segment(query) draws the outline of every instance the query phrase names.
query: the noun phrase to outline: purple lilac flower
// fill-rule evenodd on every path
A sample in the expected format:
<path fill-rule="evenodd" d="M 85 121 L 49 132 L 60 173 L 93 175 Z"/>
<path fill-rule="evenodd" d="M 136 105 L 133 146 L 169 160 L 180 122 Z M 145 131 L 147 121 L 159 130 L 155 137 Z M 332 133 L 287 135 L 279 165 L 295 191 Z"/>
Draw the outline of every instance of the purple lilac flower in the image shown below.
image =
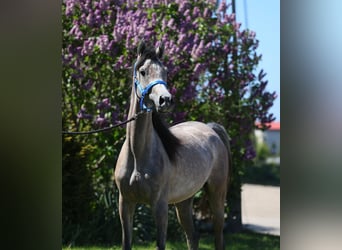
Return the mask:
<path fill-rule="evenodd" d="M 95 124 L 101 127 L 106 125 L 108 123 L 105 118 L 98 116 L 95 120 Z"/>
<path fill-rule="evenodd" d="M 66 16 L 71 16 L 73 13 L 75 5 L 77 1 L 75 0 L 67 0 L 66 3 L 66 8 L 65 12 Z"/>
<path fill-rule="evenodd" d="M 200 12 L 200 11 L 199 7 L 196 6 L 193 11 L 193 18 L 195 18 L 199 16 Z"/>
<path fill-rule="evenodd" d="M 100 109 L 106 109 L 111 107 L 110 101 L 109 98 L 106 98 L 104 99 L 100 102 L 97 104 L 97 108 Z"/>
<path fill-rule="evenodd" d="M 83 47 L 81 51 L 81 54 L 82 56 L 87 55 L 91 55 L 93 52 L 94 47 L 95 43 L 95 39 L 94 38 L 90 38 L 88 39 L 83 43 Z"/>
<path fill-rule="evenodd" d="M 89 79 L 82 87 L 86 90 L 90 90 L 91 89 L 93 85 L 93 81 Z"/>
<path fill-rule="evenodd" d="M 208 18 L 211 16 L 211 12 L 210 9 L 206 7 L 204 10 L 203 17 Z"/>
<path fill-rule="evenodd" d="M 107 47 L 109 43 L 108 35 L 99 35 L 101 36 L 97 37 L 96 45 L 98 46 L 101 52 L 103 52 L 107 50 Z"/>
<path fill-rule="evenodd" d="M 81 39 L 83 36 L 83 34 L 81 30 L 80 31 L 79 23 L 76 21 L 74 21 L 74 25 L 73 26 L 69 32 L 70 35 L 75 37 L 77 39 Z"/>
<path fill-rule="evenodd" d="M 90 120 L 94 117 L 90 114 L 86 113 L 86 110 L 83 106 L 78 113 L 77 116 L 77 118 L 82 119 L 86 119 Z"/>
<path fill-rule="evenodd" d="M 188 9 L 184 12 L 183 16 L 187 16 L 186 17 L 190 16 L 190 9 Z"/>
<path fill-rule="evenodd" d="M 251 160 L 255 158 L 256 157 L 256 153 L 253 145 L 251 141 L 252 140 L 247 140 L 245 144 L 247 145 L 245 145 L 245 149 L 244 158 L 247 160 Z"/>
<path fill-rule="evenodd" d="M 227 6 L 226 1 L 221 1 L 221 2 L 218 9 L 219 12 L 226 12 L 227 8 Z"/>

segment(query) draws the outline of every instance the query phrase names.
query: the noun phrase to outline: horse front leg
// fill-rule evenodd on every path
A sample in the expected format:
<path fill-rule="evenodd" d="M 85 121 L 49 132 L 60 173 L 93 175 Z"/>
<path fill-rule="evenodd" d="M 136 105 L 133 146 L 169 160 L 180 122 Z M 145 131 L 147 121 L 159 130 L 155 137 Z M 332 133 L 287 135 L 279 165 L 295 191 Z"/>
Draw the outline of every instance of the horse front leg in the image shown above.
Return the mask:
<path fill-rule="evenodd" d="M 153 206 L 153 213 L 156 224 L 157 232 L 157 245 L 156 250 L 165 250 L 166 242 L 167 231 L 168 219 L 168 202 L 164 200 L 158 200 Z"/>
<path fill-rule="evenodd" d="M 126 201 L 120 193 L 119 198 L 119 210 L 120 218 L 122 229 L 122 249 L 125 250 L 131 250 L 132 240 L 133 221 L 133 217 L 136 204 L 132 202 Z"/>

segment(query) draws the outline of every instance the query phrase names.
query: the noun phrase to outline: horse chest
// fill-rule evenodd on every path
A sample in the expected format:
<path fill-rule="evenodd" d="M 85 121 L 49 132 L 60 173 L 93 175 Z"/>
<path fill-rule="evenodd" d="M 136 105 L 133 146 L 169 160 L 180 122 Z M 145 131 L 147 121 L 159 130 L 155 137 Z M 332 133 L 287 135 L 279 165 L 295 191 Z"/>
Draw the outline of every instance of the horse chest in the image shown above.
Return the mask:
<path fill-rule="evenodd" d="M 162 190 L 166 183 L 163 179 L 166 175 L 161 173 L 160 170 L 156 170 L 150 167 L 153 164 L 146 164 L 139 173 L 139 179 L 130 184 L 130 180 L 133 173 L 134 165 L 133 161 L 128 161 L 131 165 L 122 166 L 115 170 L 115 180 L 122 196 L 126 199 L 137 202 L 142 203 L 148 203 L 153 200 L 155 196 L 159 194 L 160 190 Z"/>

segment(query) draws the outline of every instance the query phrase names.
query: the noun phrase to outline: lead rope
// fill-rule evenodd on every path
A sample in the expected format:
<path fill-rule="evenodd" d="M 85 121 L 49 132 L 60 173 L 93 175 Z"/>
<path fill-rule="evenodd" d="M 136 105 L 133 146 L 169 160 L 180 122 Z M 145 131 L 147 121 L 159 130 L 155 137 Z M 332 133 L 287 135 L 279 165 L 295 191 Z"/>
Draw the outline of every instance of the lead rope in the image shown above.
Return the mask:
<path fill-rule="evenodd" d="M 78 135 L 85 134 L 91 134 L 108 131 L 120 126 L 121 126 L 130 122 L 137 119 L 140 115 L 144 113 L 144 111 L 140 111 L 140 112 L 135 114 L 134 116 L 127 120 L 114 125 L 109 127 L 107 127 L 100 129 L 88 131 L 62 131 L 62 134 L 70 134 L 75 135 L 80 134 Z"/>

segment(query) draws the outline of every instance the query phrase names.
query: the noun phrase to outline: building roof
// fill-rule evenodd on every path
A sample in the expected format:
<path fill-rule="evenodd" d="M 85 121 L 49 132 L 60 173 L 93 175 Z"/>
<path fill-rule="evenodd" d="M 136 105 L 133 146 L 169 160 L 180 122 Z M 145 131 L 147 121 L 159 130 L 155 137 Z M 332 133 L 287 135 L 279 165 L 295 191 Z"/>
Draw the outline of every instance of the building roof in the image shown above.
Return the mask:
<path fill-rule="evenodd" d="M 273 121 L 275 122 L 267 123 L 265 124 L 270 127 L 269 128 L 268 130 L 273 131 L 280 131 L 280 121 Z M 256 126 L 259 128 L 261 128 L 260 122 L 258 122 L 257 121 Z"/>

